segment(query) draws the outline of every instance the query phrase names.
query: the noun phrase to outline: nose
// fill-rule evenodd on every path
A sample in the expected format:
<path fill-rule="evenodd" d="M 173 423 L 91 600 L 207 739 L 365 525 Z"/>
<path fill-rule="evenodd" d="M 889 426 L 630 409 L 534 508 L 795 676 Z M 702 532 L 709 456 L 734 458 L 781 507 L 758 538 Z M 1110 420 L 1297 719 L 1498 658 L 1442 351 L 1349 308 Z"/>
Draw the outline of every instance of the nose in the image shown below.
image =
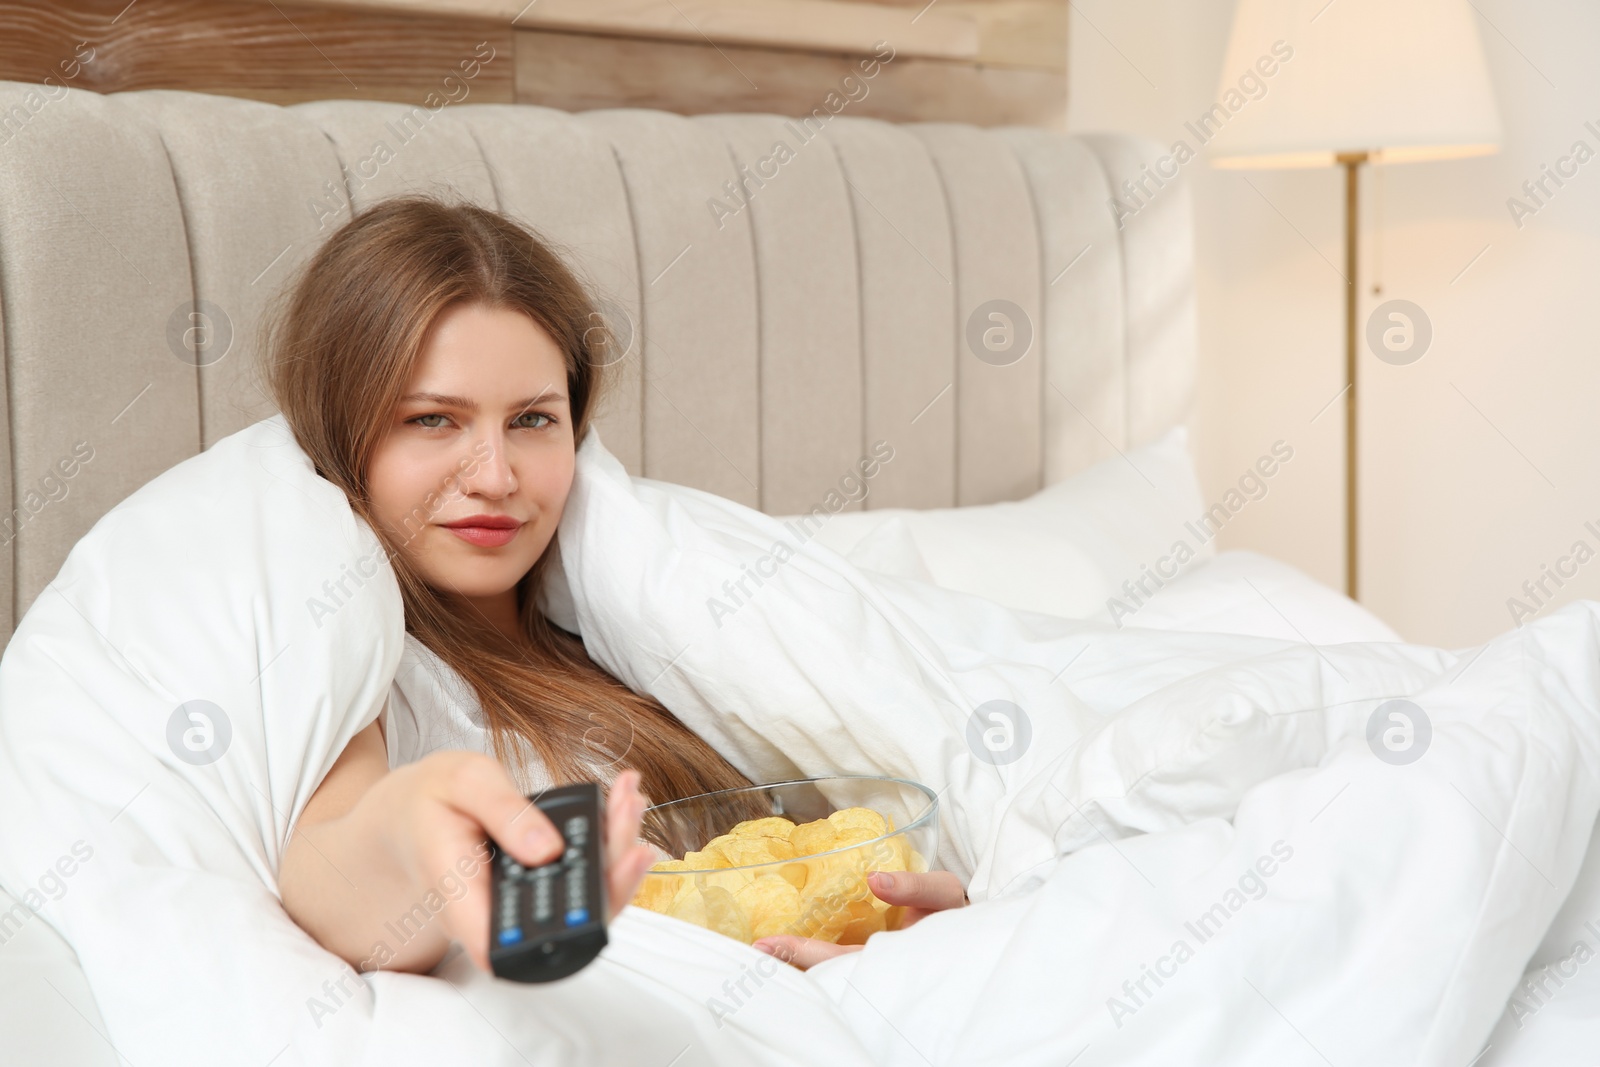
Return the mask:
<path fill-rule="evenodd" d="M 468 453 L 464 458 L 460 482 L 463 494 L 499 499 L 514 493 L 518 485 L 509 447 L 502 430 L 493 429 L 474 435 Z"/>

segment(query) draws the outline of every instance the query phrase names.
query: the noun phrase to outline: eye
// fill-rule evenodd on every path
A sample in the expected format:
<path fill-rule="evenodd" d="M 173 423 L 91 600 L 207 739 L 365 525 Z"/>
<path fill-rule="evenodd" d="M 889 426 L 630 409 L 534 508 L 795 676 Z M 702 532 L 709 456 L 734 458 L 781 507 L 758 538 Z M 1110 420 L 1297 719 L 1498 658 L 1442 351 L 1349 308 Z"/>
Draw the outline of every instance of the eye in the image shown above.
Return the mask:
<path fill-rule="evenodd" d="M 423 423 L 422 420 L 436 418 L 443 419 L 447 417 L 441 413 L 429 413 L 406 420 L 409 423 L 421 425 L 427 428 L 441 428 L 437 425 Z"/>
<path fill-rule="evenodd" d="M 521 419 L 541 419 L 545 421 L 539 425 L 527 427 L 533 429 L 542 429 L 549 425 L 553 425 L 555 421 L 552 417 L 546 414 L 538 412 L 528 412 L 518 417 Z"/>

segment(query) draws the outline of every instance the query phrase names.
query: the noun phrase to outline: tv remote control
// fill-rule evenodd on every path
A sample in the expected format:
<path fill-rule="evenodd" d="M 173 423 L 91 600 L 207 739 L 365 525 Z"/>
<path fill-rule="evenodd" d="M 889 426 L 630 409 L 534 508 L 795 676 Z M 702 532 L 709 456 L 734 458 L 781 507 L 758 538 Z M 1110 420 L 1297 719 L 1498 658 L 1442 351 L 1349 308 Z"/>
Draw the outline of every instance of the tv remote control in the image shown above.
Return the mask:
<path fill-rule="evenodd" d="M 546 982 L 568 977 L 592 962 L 606 944 L 607 896 L 604 863 L 605 834 L 601 793 L 598 783 L 588 782 L 551 789 L 529 798 L 550 820 L 566 842 L 563 854 L 538 867 L 525 867 L 490 840 L 491 908 L 489 953 L 492 971 L 498 977 L 521 982 Z"/>

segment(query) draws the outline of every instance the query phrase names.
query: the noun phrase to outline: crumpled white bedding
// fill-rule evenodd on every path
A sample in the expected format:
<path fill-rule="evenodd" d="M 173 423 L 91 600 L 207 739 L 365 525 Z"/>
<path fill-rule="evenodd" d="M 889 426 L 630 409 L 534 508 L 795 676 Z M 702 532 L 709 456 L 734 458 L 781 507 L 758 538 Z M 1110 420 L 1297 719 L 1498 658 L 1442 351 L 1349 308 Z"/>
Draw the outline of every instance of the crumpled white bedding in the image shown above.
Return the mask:
<path fill-rule="evenodd" d="M 1467 1063 L 1477 1052 L 1577 872 L 1600 799 L 1600 654 L 1594 605 L 1577 604 L 1466 655 L 1390 643 L 1313 648 L 1268 638 L 1107 628 L 1013 611 L 921 583 L 869 576 L 814 544 L 778 563 L 782 523 L 705 493 L 628 478 L 594 434 L 585 441 L 559 540 L 567 594 L 593 656 L 632 686 L 654 693 L 756 779 L 831 772 L 896 774 L 926 782 L 942 795 L 941 862 L 970 880 L 973 907 L 939 914 L 802 975 L 736 942 L 636 908 L 625 909 L 599 962 L 563 984 L 528 988 L 483 977 L 458 953 L 429 976 L 354 973 L 297 929 L 277 904 L 273 873 L 295 818 L 346 740 L 377 715 L 403 646 L 398 596 L 372 537 L 313 474 L 277 417 L 243 431 L 150 483 L 95 526 L 24 619 L 0 666 L 0 882 L 19 896 L 79 840 L 93 853 L 41 912 L 77 949 L 117 1050 L 134 1063 L 418 1063 L 925 1063 Z M 1402 767 L 1377 759 L 1364 736 L 1376 705 L 1403 696 L 1424 709 L 1433 733 L 1423 757 Z M 178 705 L 202 698 L 226 710 L 232 741 L 207 764 L 169 733 Z M 1024 709 L 1029 737 L 1012 762 L 968 738 L 973 709 L 997 699 Z M 340 595 L 331 614 L 308 606 L 330 579 Z"/>
<path fill-rule="evenodd" d="M 1323 647 L 1219 634 L 1111 630 L 1002 608 L 915 582 L 862 574 L 813 544 L 792 552 L 793 530 L 709 495 L 632 479 L 592 441 L 584 447 L 559 546 L 576 616 L 593 656 L 632 686 L 651 691 L 755 778 L 834 771 L 895 774 L 927 782 L 945 798 L 941 863 L 969 878 L 975 908 L 942 914 L 812 970 L 878 1063 L 1273 1063 L 1462 1064 L 1474 1058 L 1578 870 L 1595 819 L 1599 665 L 1595 605 L 1582 603 L 1464 654 L 1382 642 Z M 1414 763 L 1385 763 L 1367 741 L 1368 720 L 1382 702 L 1410 699 L 1431 724 L 1431 742 Z M 1000 698 L 1024 708 L 1033 736 L 1021 758 L 998 766 L 976 756 L 968 725 L 975 709 Z"/>

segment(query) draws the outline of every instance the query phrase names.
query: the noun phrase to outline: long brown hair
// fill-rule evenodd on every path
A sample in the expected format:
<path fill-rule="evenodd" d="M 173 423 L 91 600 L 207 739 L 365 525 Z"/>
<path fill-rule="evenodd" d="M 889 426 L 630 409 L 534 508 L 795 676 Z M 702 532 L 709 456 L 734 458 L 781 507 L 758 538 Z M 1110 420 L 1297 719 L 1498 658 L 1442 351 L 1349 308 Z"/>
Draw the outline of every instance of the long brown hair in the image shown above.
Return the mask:
<path fill-rule="evenodd" d="M 510 769 L 536 753 L 557 785 L 589 777 L 585 763 L 625 763 L 641 770 L 641 790 L 656 803 L 750 782 L 655 699 L 630 690 L 587 657 L 582 640 L 555 627 L 536 606 L 550 551 L 546 551 L 516 586 L 523 641 L 514 641 L 470 612 L 463 612 L 422 580 L 374 516 L 364 474 L 421 355 L 428 328 L 444 309 L 463 302 L 524 312 L 549 334 L 564 353 L 575 444 L 581 442 L 606 381 L 615 342 L 586 290 L 556 252 L 522 224 L 494 211 L 417 195 L 385 200 L 355 215 L 314 254 L 266 318 L 264 384 L 319 474 L 340 487 L 383 543 L 402 592 L 406 629 L 455 670 L 476 692 L 497 758 Z"/>

